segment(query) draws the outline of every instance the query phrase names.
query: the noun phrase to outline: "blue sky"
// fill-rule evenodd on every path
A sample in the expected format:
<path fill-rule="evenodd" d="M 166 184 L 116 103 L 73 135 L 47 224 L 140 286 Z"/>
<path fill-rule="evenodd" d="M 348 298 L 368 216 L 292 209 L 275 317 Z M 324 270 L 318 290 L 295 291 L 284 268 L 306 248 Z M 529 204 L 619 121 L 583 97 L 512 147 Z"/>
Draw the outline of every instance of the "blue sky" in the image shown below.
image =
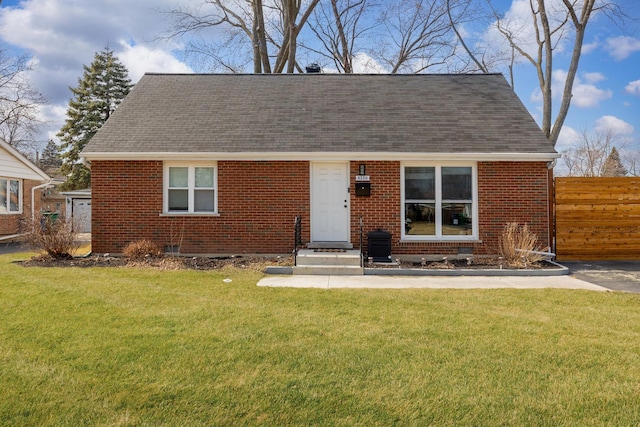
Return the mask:
<path fill-rule="evenodd" d="M 61 128 L 70 95 L 69 87 L 75 87 L 83 72 L 82 65 L 91 63 L 94 53 L 109 45 L 129 70 L 134 83 L 146 72 L 193 72 L 192 65 L 181 61 L 180 45 L 173 42 L 159 42 L 153 40 L 167 28 L 168 22 L 160 11 L 182 4 L 193 4 L 194 0 L 3 0 L 0 7 L 0 39 L 17 52 L 25 52 L 31 56 L 34 70 L 30 76 L 32 83 L 49 101 L 49 105 L 42 110 L 42 118 L 47 121 L 41 137 L 43 146 Z M 589 25 L 570 112 L 557 147 L 560 151 L 574 144 L 578 134 L 584 130 L 613 131 L 618 143 L 630 150 L 640 150 L 640 29 L 638 24 L 622 29 L 614 25 L 603 16 L 596 16 Z M 530 65 L 522 64 L 515 69 L 515 91 L 535 119 L 540 121 L 541 103 L 537 93 L 537 79 Z M 527 0 L 494 0 L 495 6 L 515 21 L 526 18 Z M 556 57 L 554 65 L 555 80 L 560 84 L 567 69 L 569 51 Z M 618 0 L 627 14 L 640 18 L 640 0 Z M 490 31 L 486 28 L 469 29 L 485 34 L 491 40 Z"/>

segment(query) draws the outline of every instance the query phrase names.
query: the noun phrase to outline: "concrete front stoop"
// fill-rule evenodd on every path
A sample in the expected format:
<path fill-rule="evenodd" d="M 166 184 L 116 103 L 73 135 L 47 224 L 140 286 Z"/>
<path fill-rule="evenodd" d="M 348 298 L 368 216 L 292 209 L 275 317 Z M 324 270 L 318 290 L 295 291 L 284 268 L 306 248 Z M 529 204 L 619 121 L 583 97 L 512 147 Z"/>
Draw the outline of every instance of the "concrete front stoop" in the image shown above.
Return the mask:
<path fill-rule="evenodd" d="M 364 269 L 361 265 L 361 254 L 359 250 L 347 249 L 349 250 L 324 250 L 304 249 L 297 252 L 296 265 L 291 272 L 296 275 L 347 275 L 351 276 L 358 275 L 364 275 Z"/>

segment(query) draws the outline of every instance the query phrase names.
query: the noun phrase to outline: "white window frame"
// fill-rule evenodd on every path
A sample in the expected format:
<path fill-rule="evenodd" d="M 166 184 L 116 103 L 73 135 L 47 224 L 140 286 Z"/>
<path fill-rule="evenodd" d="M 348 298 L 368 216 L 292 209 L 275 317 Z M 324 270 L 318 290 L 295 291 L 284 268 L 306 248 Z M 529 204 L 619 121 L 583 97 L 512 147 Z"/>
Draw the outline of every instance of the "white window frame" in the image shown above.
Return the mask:
<path fill-rule="evenodd" d="M 5 177 L 0 177 L 0 180 L 6 181 L 6 187 L 7 191 L 6 198 L 6 207 L 6 211 L 0 210 L 0 215 L 18 215 L 23 213 L 23 180 L 21 179 Z M 18 211 L 11 211 L 10 196 L 10 181 L 18 181 Z"/>
<path fill-rule="evenodd" d="M 174 216 L 188 215 L 193 216 L 205 216 L 218 215 L 218 167 L 217 162 L 165 162 L 163 170 L 163 214 Z M 188 211 L 169 211 L 169 172 L 171 167 L 184 167 L 188 168 Z M 214 210 L 211 212 L 195 211 L 194 207 L 195 203 L 195 168 L 206 167 L 214 169 L 213 178 L 214 181 L 212 190 L 214 191 Z"/>
<path fill-rule="evenodd" d="M 401 235 L 401 240 L 408 241 L 430 241 L 434 242 L 451 241 L 478 241 L 478 195 L 477 162 L 443 162 L 439 163 L 427 162 L 402 162 L 400 178 L 401 180 L 401 208 L 400 216 L 402 220 Z M 470 167 L 472 176 L 472 235 L 442 235 L 442 167 Z M 412 235 L 406 234 L 405 221 L 405 170 L 408 167 L 435 167 L 435 235 Z M 459 201 L 465 203 L 468 201 Z M 456 201 L 447 201 L 450 202 L 458 202 Z"/>

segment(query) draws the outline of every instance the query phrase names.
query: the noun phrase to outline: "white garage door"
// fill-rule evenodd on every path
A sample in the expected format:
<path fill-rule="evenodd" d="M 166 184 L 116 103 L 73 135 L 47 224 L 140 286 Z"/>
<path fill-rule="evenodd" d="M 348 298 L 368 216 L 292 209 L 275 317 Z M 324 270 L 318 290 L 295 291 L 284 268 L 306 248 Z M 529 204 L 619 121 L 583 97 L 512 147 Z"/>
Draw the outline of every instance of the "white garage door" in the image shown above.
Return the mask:
<path fill-rule="evenodd" d="M 73 199 L 73 222 L 74 231 L 78 233 L 91 233 L 91 199 Z"/>

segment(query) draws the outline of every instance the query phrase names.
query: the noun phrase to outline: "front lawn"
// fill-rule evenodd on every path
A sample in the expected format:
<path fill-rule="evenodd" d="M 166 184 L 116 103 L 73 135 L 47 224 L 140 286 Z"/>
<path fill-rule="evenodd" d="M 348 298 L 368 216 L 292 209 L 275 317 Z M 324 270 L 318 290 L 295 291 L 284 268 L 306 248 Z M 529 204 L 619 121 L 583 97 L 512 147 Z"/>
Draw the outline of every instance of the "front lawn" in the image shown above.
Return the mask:
<path fill-rule="evenodd" d="M 330 426 L 449 425 L 640 425 L 640 295 L 568 290 L 336 290 L 261 288 L 255 286 L 261 273 L 231 268 L 218 271 L 165 271 L 124 268 L 25 268 L 10 261 L 28 258 L 26 254 L 0 255 L 0 425 L 326 425 Z"/>

